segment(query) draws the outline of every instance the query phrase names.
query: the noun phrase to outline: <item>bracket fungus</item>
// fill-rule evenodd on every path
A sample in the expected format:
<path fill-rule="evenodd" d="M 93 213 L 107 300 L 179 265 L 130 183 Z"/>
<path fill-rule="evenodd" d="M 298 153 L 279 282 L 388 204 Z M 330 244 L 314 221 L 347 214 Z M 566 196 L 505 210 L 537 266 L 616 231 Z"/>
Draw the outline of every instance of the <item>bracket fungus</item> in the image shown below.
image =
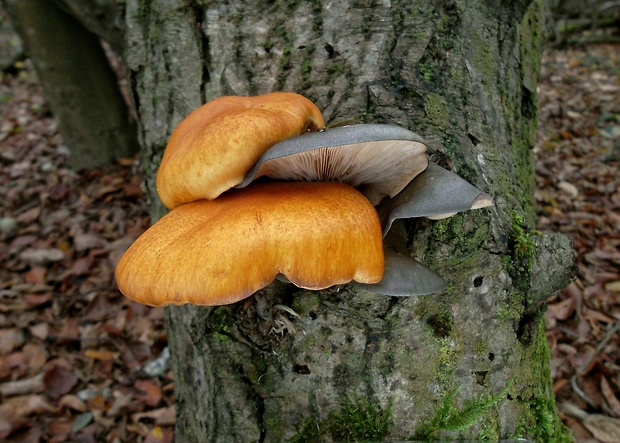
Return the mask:
<path fill-rule="evenodd" d="M 427 148 L 422 138 L 413 132 L 399 126 L 382 124 L 361 124 L 349 126 L 338 127 L 287 139 L 274 145 L 263 154 L 238 187 L 245 187 L 253 180 L 262 176 L 267 176 L 274 179 L 296 181 L 335 181 L 348 184 L 359 189 L 373 205 L 377 205 L 385 196 L 393 197 L 397 194 L 420 173 L 428 166 Z"/>
<path fill-rule="evenodd" d="M 412 131 L 394 125 L 364 124 L 322 130 L 324 121 L 317 107 L 306 98 L 293 93 L 274 93 L 256 97 L 220 97 L 197 109 L 177 126 L 168 143 L 157 176 L 157 191 L 163 203 L 172 211 L 147 230 L 127 251 L 118 263 L 115 274 L 119 288 L 129 298 L 142 303 L 157 306 L 172 304 L 224 305 L 244 299 L 279 277 L 303 288 L 316 290 L 351 282 L 371 292 L 397 296 L 422 295 L 442 291 L 446 284 L 438 274 L 414 260 L 409 252 L 393 245 L 402 244 L 402 235 L 390 227 L 399 219 L 417 217 L 442 218 L 464 210 L 480 208 L 492 204 L 492 199 L 456 175 L 429 162 L 424 140 Z M 263 183 L 252 182 L 263 175 L 279 181 Z"/>
<path fill-rule="evenodd" d="M 308 99 L 298 94 L 280 92 L 253 97 L 226 96 L 215 99 L 196 109 L 177 125 L 168 142 L 157 175 L 156 184 L 158 194 L 166 207 L 172 209 L 181 204 L 204 198 L 212 199 L 241 182 L 248 171 L 268 148 L 279 141 L 311 131 L 315 131 L 324 127 L 324 120 L 318 108 Z"/>
<path fill-rule="evenodd" d="M 395 220 L 406 218 L 426 217 L 435 220 L 449 217 L 459 212 L 486 207 L 494 204 L 491 198 L 457 175 L 435 164 L 430 162 L 427 169 L 414 180 L 395 198 L 383 202 L 378 208 L 382 221 L 384 237 Z"/>
<path fill-rule="evenodd" d="M 348 185 L 328 182 L 314 183 L 275 182 L 255 184 L 243 190 L 233 190 L 213 200 L 201 200 L 181 205 L 166 215 L 136 240 L 119 261 L 116 271 L 117 284 L 125 295 L 137 302 L 158 306 L 172 304 L 224 305 L 244 299 L 273 281 L 279 272 L 298 287 L 318 290 L 355 280 L 364 283 L 377 283 L 382 279 L 384 268 L 383 244 L 379 219 L 375 209 L 358 191 Z"/>

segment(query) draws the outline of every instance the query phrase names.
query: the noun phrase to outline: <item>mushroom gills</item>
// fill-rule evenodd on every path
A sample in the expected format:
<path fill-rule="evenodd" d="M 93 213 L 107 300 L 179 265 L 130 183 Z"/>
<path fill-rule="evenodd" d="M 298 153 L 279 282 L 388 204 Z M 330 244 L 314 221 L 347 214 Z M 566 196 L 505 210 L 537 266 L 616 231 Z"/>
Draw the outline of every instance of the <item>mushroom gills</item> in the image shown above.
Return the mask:
<path fill-rule="evenodd" d="M 279 142 L 266 151 L 237 187 L 242 188 L 261 176 L 267 176 L 275 179 L 297 181 L 338 181 L 357 188 L 376 206 L 385 196 L 393 197 L 428 166 L 427 148 L 422 138 L 409 130 L 394 125 L 376 124 L 364 124 L 333 128 L 314 133 L 309 133 Z"/>
<path fill-rule="evenodd" d="M 481 191 L 457 175 L 435 164 L 430 162 L 426 170 L 416 177 L 402 192 L 392 199 L 383 201 L 377 208 L 382 221 L 383 235 L 385 236 L 395 220 L 404 218 L 427 217 L 431 219 L 439 219 L 448 217 L 458 212 L 481 208 L 493 205 L 491 197 Z"/>

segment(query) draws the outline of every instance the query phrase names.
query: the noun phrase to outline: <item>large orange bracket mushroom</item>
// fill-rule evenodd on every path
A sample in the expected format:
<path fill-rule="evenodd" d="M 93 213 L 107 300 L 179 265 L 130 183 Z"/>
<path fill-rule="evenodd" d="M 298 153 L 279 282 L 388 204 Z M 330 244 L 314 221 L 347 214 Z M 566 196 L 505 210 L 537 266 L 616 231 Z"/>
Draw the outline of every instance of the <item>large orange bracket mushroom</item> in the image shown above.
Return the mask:
<path fill-rule="evenodd" d="M 463 210 L 479 208 L 493 203 L 490 198 L 456 175 L 429 163 L 424 140 L 416 134 L 398 126 L 370 124 L 344 127 L 312 132 L 323 127 L 323 118 L 314 104 L 297 94 L 275 93 L 256 97 L 223 97 L 212 101 L 193 112 L 177 126 L 168 143 L 157 177 L 157 190 L 164 204 L 172 210 L 137 240 L 120 259 L 115 276 L 121 291 L 130 298 L 149 305 L 183 304 L 220 305 L 240 301 L 270 283 L 278 274 L 302 288 L 321 289 L 353 281 L 367 290 L 388 295 L 407 296 L 427 294 L 442 291 L 446 283 L 439 275 L 412 259 L 409 254 L 383 248 L 383 238 L 395 219 L 423 216 L 441 218 Z M 262 176 L 293 181 L 252 185 L 253 180 Z M 227 190 L 234 186 L 247 189 Z"/>
<path fill-rule="evenodd" d="M 116 271 L 117 283 L 125 295 L 138 302 L 155 306 L 189 303 L 204 305 L 223 305 L 242 300 L 272 282 L 279 272 L 298 287 L 316 290 L 350 282 L 375 283 L 381 281 L 384 270 L 383 244 L 380 224 L 376 210 L 363 195 L 350 186 L 339 183 L 309 183 L 275 182 L 255 184 L 243 190 L 232 190 L 213 200 L 201 200 L 181 205 L 166 215 L 136 240 L 119 261 Z"/>

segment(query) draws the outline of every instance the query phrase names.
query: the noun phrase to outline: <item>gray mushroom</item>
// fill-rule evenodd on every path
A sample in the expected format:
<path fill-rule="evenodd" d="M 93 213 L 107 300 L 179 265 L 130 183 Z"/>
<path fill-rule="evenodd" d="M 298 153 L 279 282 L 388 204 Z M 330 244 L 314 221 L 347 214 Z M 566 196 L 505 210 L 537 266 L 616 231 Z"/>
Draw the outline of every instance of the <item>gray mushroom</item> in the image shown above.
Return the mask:
<path fill-rule="evenodd" d="M 384 237 L 395 220 L 404 218 L 427 217 L 433 219 L 442 219 L 463 211 L 483 208 L 494 204 L 490 196 L 480 191 L 472 185 L 457 175 L 431 162 L 426 170 L 418 176 L 396 197 L 385 201 L 377 208 L 382 222 Z"/>
<path fill-rule="evenodd" d="M 266 151 L 237 187 L 242 188 L 261 176 L 266 176 L 276 179 L 294 181 L 336 181 L 348 184 L 359 189 L 373 205 L 377 205 L 385 196 L 395 197 L 407 184 L 427 167 L 428 159 L 423 139 L 415 133 L 398 126 L 381 124 L 362 124 L 328 129 L 320 132 L 309 133 L 279 142 Z"/>
<path fill-rule="evenodd" d="M 385 269 L 383 278 L 379 283 L 371 284 L 365 284 L 353 282 L 354 285 L 362 288 L 374 293 L 392 296 L 413 296 L 426 295 L 443 291 L 446 285 L 445 281 L 439 274 L 418 262 L 407 254 L 401 253 L 386 249 L 385 252 Z"/>

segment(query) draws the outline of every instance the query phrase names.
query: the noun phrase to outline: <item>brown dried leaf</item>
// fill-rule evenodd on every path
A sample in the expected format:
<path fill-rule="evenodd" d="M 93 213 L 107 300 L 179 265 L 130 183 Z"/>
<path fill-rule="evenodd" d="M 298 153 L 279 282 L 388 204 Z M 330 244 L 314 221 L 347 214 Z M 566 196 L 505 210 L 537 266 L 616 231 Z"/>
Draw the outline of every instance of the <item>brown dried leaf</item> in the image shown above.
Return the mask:
<path fill-rule="evenodd" d="M 151 379 L 147 379 L 143 380 L 140 379 L 135 382 L 135 386 L 138 392 L 135 397 L 142 401 L 147 405 L 151 407 L 157 406 L 161 400 L 162 396 L 162 392 L 160 386 Z"/>
<path fill-rule="evenodd" d="M 554 304 L 550 304 L 548 307 L 549 315 L 555 319 L 564 321 L 571 317 L 575 311 L 576 302 L 574 298 L 568 298 L 564 300 Z"/>
<path fill-rule="evenodd" d="M 37 264 L 45 264 L 53 262 L 57 262 L 63 260 L 66 254 L 60 249 L 56 248 L 40 248 L 38 249 L 32 248 L 23 251 L 20 255 L 20 259 L 26 262 Z"/>
<path fill-rule="evenodd" d="M 60 398 L 58 402 L 58 408 L 68 408 L 80 412 L 86 412 L 87 408 L 86 404 L 78 397 L 74 395 L 68 394 Z"/>
<path fill-rule="evenodd" d="M 84 352 L 85 356 L 93 359 L 103 361 L 110 360 L 114 360 L 118 358 L 119 354 L 118 352 L 112 352 L 104 349 L 98 350 L 93 349 L 89 349 Z"/>
<path fill-rule="evenodd" d="M 90 249 L 95 249 L 104 246 L 105 242 L 99 237 L 91 233 L 84 233 L 76 235 L 73 239 L 73 243 L 76 251 L 81 253 Z"/>
<path fill-rule="evenodd" d="M 80 258 L 74 261 L 71 267 L 71 275 L 75 276 L 86 275 L 92 266 L 93 260 L 92 256 L 88 255 L 88 256 Z"/>
<path fill-rule="evenodd" d="M 4 356 L 23 345 L 25 341 L 25 337 L 21 330 L 14 328 L 9 328 L 7 329 L 0 329 L 0 356 Z"/>
<path fill-rule="evenodd" d="M 24 299 L 29 305 L 34 306 L 38 306 L 49 302 L 52 298 L 52 293 L 48 292 L 47 293 L 37 294 L 25 294 Z"/>
<path fill-rule="evenodd" d="M 46 340 L 49 334 L 49 323 L 45 322 L 44 322 L 31 326 L 29 329 L 32 336 L 37 338 L 41 340 Z"/>
<path fill-rule="evenodd" d="M 614 281 L 605 284 L 605 290 L 607 291 L 620 292 L 620 281 Z"/>
<path fill-rule="evenodd" d="M 0 384 L 0 394 L 5 397 L 23 395 L 25 395 L 42 392 L 44 388 L 43 381 L 43 374 L 39 374 L 30 378 L 17 380 Z"/>
<path fill-rule="evenodd" d="M 174 406 L 169 406 L 171 407 L 166 407 L 147 411 L 145 412 L 135 413 L 131 415 L 131 418 L 134 423 L 139 421 L 145 418 L 150 419 L 154 419 L 157 423 L 162 425 L 169 424 L 174 424 L 175 410 Z"/>
<path fill-rule="evenodd" d="M 167 428 L 163 429 L 159 426 L 155 426 L 148 434 L 145 439 L 143 443 L 172 443 L 174 440 L 174 435 L 171 429 Z"/>
<path fill-rule="evenodd" d="M 18 373 L 20 367 L 24 367 L 26 364 L 26 355 L 22 352 L 17 352 L 4 356 L 0 357 L 0 380 L 10 375 L 15 372 Z"/>
<path fill-rule="evenodd" d="M 40 443 L 42 440 L 43 433 L 42 429 L 38 426 L 33 426 L 28 429 L 18 432 L 14 433 L 11 437 L 5 440 L 5 443 Z"/>
<path fill-rule="evenodd" d="M 589 414 L 582 422 L 585 427 L 593 434 L 596 439 L 603 443 L 616 443 L 620 442 L 620 420 L 602 415 L 598 414 Z"/>
<path fill-rule="evenodd" d="M 606 401 L 609 408 L 613 413 L 615 417 L 620 418 L 620 402 L 613 391 L 609 383 L 605 377 L 601 377 L 601 390 L 602 394 Z"/>
<path fill-rule="evenodd" d="M 38 284 L 45 284 L 46 282 L 47 268 L 43 267 L 35 266 L 23 275 L 26 282 Z"/>
<path fill-rule="evenodd" d="M 57 399 L 66 394 L 76 385 L 78 379 L 74 372 L 60 365 L 55 365 L 45 372 L 44 381 L 47 395 L 53 399 Z"/>
<path fill-rule="evenodd" d="M 18 215 L 16 219 L 20 224 L 26 225 L 30 224 L 36 221 L 39 217 L 41 213 L 42 209 L 39 205 L 35 207 L 30 209 Z"/>
<path fill-rule="evenodd" d="M 5 399 L 0 406 L 0 439 L 7 437 L 13 430 L 18 429 L 25 418 L 32 414 L 39 414 L 48 412 L 54 412 L 58 410 L 51 405 L 40 395 L 29 395 Z"/>
<path fill-rule="evenodd" d="M 24 346 L 22 351 L 27 363 L 29 370 L 29 374 L 34 374 L 39 372 L 47 361 L 48 357 L 48 352 L 44 345 L 40 343 L 34 343 L 30 342 L 32 343 L 28 343 Z"/>

